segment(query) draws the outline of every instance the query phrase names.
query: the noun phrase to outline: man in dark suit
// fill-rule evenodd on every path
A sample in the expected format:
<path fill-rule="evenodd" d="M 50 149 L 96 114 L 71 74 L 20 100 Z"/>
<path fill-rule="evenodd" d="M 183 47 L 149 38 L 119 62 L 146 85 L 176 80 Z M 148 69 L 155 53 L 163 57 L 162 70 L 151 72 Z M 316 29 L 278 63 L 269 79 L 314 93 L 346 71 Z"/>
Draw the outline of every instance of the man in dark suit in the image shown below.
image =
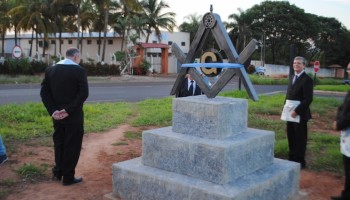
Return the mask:
<path fill-rule="evenodd" d="M 182 82 L 180 92 L 178 97 L 182 97 L 193 96 L 200 95 L 202 94 L 202 90 L 200 89 L 196 83 L 196 81 L 192 78 L 190 74 L 187 74 L 183 81 Z"/>
<path fill-rule="evenodd" d="M 52 67 L 48 67 L 45 71 L 45 76 L 41 84 L 41 91 L 40 93 L 42 101 L 53 120 L 54 131 L 53 136 L 55 160 L 55 165 L 52 170 L 54 179 L 61 181 L 63 176 L 63 185 L 71 185 L 77 183 L 82 182 L 82 178 L 75 178 L 75 168 L 79 159 L 82 143 L 84 131 L 84 120 L 83 105 L 89 94 L 86 70 L 79 65 L 80 59 L 80 51 L 76 48 L 69 48 L 66 52 L 66 59 L 62 60 Z"/>
<path fill-rule="evenodd" d="M 294 161 L 300 163 L 302 169 L 306 167 L 305 157 L 307 142 L 307 123 L 311 116 L 310 105 L 313 99 L 313 82 L 312 78 L 307 75 L 304 70 L 306 66 L 306 59 L 302 57 L 295 57 L 293 64 L 293 68 L 295 73 L 294 77 L 290 77 L 286 98 L 288 100 L 300 101 L 300 103 L 291 113 L 291 115 L 294 119 L 298 114 L 300 117 L 300 123 L 287 121 L 287 133 L 289 149 L 289 160 Z"/>

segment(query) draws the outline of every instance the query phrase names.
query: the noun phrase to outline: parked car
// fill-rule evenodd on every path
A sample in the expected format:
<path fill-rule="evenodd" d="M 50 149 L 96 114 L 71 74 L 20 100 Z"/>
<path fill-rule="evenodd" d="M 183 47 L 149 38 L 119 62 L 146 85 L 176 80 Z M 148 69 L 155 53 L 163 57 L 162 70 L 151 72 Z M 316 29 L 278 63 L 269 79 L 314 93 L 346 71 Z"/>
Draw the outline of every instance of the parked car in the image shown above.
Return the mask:
<path fill-rule="evenodd" d="M 265 70 L 267 70 L 262 66 L 257 66 L 255 69 L 254 75 L 255 74 L 260 75 L 264 75 L 265 74 Z"/>
<path fill-rule="evenodd" d="M 343 84 L 350 85 L 350 79 L 347 79 L 343 81 Z"/>

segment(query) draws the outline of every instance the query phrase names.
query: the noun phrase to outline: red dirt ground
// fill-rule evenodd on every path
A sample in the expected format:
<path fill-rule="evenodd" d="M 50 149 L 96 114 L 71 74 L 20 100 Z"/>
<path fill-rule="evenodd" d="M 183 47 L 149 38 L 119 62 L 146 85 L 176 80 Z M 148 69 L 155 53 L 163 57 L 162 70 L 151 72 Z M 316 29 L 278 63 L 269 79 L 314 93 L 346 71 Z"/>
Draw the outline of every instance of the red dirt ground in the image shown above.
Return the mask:
<path fill-rule="evenodd" d="M 137 128 L 131 127 L 128 125 L 122 125 L 117 128 L 103 133 L 92 133 L 84 135 L 83 147 L 78 165 L 76 171 L 76 176 L 83 176 L 84 180 L 82 183 L 66 187 L 57 182 L 50 180 L 50 173 L 53 162 L 53 148 L 49 147 L 52 143 L 48 145 L 38 145 L 16 144 L 15 152 L 9 155 L 9 161 L 0 167 L 0 181 L 5 180 L 13 180 L 18 183 L 14 186 L 5 188 L 8 192 L 7 196 L 2 199 L 9 200 L 42 200 L 56 200 L 60 199 L 79 200 L 96 200 L 103 199 L 104 195 L 112 192 L 112 164 L 121 161 L 141 156 L 141 140 L 130 140 L 123 137 L 124 131 L 140 131 L 153 128 L 155 127 Z M 341 192 L 345 179 L 341 176 L 324 172 L 314 172 L 307 170 L 302 170 L 300 177 L 300 191 L 302 199 L 315 200 L 329 200 L 331 195 L 336 195 Z M 44 165 L 48 166 L 47 177 L 42 180 L 31 182 L 20 178 L 14 170 L 25 163 L 33 163 L 36 165 Z M 128 145 L 115 145 L 117 142 L 122 142 Z"/>

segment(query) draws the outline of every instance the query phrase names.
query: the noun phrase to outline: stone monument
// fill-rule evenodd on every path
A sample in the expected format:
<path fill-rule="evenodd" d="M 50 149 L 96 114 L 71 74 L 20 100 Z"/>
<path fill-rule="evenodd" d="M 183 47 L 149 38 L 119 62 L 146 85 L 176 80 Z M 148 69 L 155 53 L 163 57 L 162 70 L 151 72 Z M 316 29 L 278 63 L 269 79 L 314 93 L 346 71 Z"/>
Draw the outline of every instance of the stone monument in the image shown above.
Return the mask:
<path fill-rule="evenodd" d="M 299 186 L 300 166 L 296 163 L 274 158 L 274 133 L 270 131 L 248 128 L 248 101 L 243 99 L 215 97 L 234 75 L 240 76 L 249 95 L 254 100 L 259 100 L 242 64 L 248 59 L 255 49 L 256 42 L 254 39 L 238 56 L 224 28 L 219 15 L 212 13 L 212 7 L 211 12 L 204 15 L 202 24 L 199 28 L 190 50 L 186 57 L 177 47 L 173 45 L 173 51 L 183 65 L 171 93 L 176 95 L 179 89 L 180 82 L 187 73 L 191 74 L 206 95 L 178 98 L 173 98 L 173 121 L 172 126 L 142 132 L 142 157 L 118 163 L 113 164 L 113 197 L 119 197 L 124 200 L 280 200 L 288 200 L 293 198 L 298 194 Z M 210 50 L 205 52 L 201 57 L 210 56 L 212 60 L 221 62 L 192 64 L 196 56 L 201 52 L 200 48 L 208 35 L 208 31 L 212 31 L 220 47 L 227 55 L 229 63 L 222 63 L 218 51 Z M 207 67 L 226 68 L 218 81 L 212 86 L 207 85 L 194 67 L 203 66 L 203 72 L 221 71 Z"/>
<path fill-rule="evenodd" d="M 296 163 L 274 158 L 274 133 L 269 131 L 247 128 L 248 108 L 247 100 L 221 97 L 210 99 L 202 95 L 197 96 L 173 99 L 173 126 L 146 131 L 142 135 L 142 157 L 113 164 L 113 196 L 119 197 L 125 200 L 145 199 L 150 200 L 273 200 L 285 200 L 293 198 L 298 192 L 299 186 L 299 176 L 300 166 Z"/>

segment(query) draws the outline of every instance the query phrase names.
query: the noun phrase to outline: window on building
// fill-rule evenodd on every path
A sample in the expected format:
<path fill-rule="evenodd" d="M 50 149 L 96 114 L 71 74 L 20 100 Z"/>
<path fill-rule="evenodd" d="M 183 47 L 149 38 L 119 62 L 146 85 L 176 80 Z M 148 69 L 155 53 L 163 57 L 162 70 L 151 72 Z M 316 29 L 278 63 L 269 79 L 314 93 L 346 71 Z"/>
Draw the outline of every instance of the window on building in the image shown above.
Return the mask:
<path fill-rule="evenodd" d="M 153 40 L 152 43 L 157 43 L 157 41 Z"/>
<path fill-rule="evenodd" d="M 108 40 L 108 44 L 111 45 L 113 45 L 113 40 Z"/>
<path fill-rule="evenodd" d="M 90 45 L 91 45 L 92 41 L 91 40 L 87 40 L 87 44 Z"/>
<path fill-rule="evenodd" d="M 61 40 L 61 44 L 64 44 L 64 40 Z"/>
<path fill-rule="evenodd" d="M 55 40 L 51 40 L 51 44 L 55 44 L 57 42 Z"/>
<path fill-rule="evenodd" d="M 28 43 L 31 44 L 32 44 L 32 40 L 28 40 Z"/>
<path fill-rule="evenodd" d="M 72 44 L 72 40 L 68 40 L 68 44 Z"/>
<path fill-rule="evenodd" d="M 172 41 L 168 41 L 168 45 L 172 45 Z"/>
<path fill-rule="evenodd" d="M 181 42 L 181 46 L 185 46 L 187 44 L 185 42 Z"/>
<path fill-rule="evenodd" d="M 101 40 L 97 40 L 97 44 L 101 44 Z"/>
<path fill-rule="evenodd" d="M 45 41 L 42 40 L 38 42 L 39 46 L 39 47 L 43 47 L 44 44 L 46 49 L 48 47 L 48 43 L 49 42 Z"/>

